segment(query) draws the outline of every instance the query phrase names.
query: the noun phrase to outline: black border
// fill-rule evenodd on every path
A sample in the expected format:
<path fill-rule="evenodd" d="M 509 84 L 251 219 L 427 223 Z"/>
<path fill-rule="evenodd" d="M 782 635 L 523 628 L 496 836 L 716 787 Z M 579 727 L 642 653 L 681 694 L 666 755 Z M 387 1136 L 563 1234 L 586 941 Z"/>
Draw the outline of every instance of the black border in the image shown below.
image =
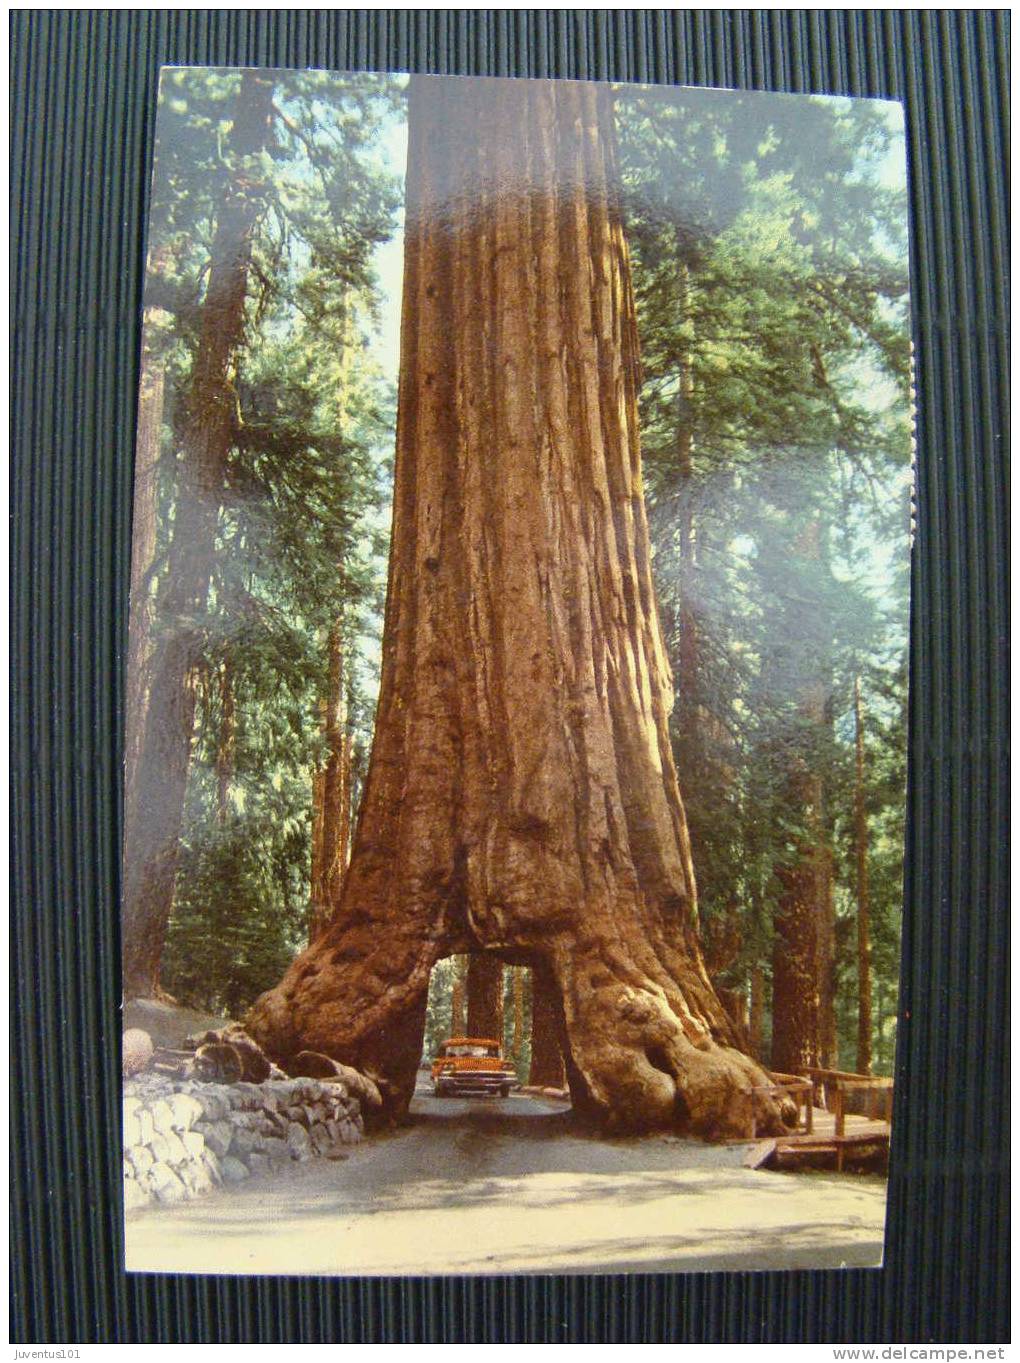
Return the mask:
<path fill-rule="evenodd" d="M 1006 507 L 1008 13 L 1001 11 L 295 11 L 36 11 L 12 13 L 13 522 L 12 1338 L 18 1342 L 598 1342 L 999 1341 L 1008 1339 Z M 918 399 L 918 516 L 915 554 L 907 880 L 902 999 L 886 1266 L 881 1270 L 666 1276 L 358 1280 L 125 1276 L 121 1264 L 117 979 L 121 746 L 133 441 L 145 219 L 158 68 L 161 63 L 287 66 L 612 79 L 903 98 L 908 118 Z"/>

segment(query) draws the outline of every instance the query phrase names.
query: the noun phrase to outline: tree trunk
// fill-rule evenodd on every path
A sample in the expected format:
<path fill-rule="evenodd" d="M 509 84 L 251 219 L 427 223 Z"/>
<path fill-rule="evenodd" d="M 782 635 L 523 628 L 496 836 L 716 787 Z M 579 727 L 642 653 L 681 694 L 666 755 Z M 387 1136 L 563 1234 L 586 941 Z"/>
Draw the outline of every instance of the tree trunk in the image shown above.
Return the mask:
<path fill-rule="evenodd" d="M 501 1039 L 503 1034 L 503 963 L 498 957 L 486 954 L 474 954 L 469 958 L 467 973 L 467 1035 L 490 1039 Z"/>
<path fill-rule="evenodd" d="M 760 965 L 755 965 L 751 972 L 751 995 L 750 1004 L 749 1035 L 751 1055 L 756 1059 L 761 1059 L 764 1054 L 764 1028 L 765 992 L 764 971 Z"/>
<path fill-rule="evenodd" d="M 412 80 L 400 390 L 390 578 L 377 725 L 368 779 L 340 911 L 329 928 L 249 1014 L 251 1031 L 278 1057 L 308 1046 L 383 1076 L 390 1109 L 402 1110 L 411 1097 L 422 1034 L 415 1030 L 433 962 L 452 951 L 484 948 L 551 971 L 565 1021 L 575 1101 L 620 1124 L 640 1128 L 683 1124 L 707 1134 L 744 1131 L 761 1071 L 733 1045 L 734 1031 L 710 984 L 699 952 L 692 856 L 667 731 L 671 686 L 653 592 L 637 433 L 637 343 L 628 264 L 618 206 L 609 89 L 567 82 L 420 79 Z M 772 1104 L 762 1120 L 779 1123 Z"/>
<path fill-rule="evenodd" d="M 324 848 L 323 839 L 325 772 L 324 767 L 312 772 L 312 812 L 309 922 L 309 942 L 314 941 L 328 923 L 330 916 L 326 908 L 324 882 Z M 325 726 L 325 704 L 321 706 Z"/>
<path fill-rule="evenodd" d="M 519 1064 L 521 1059 L 524 1040 L 524 1009 L 525 967 L 513 966 L 512 972 L 513 1026 L 511 1049 L 511 1056 L 515 1063 Z"/>
<path fill-rule="evenodd" d="M 564 1063 L 560 1041 L 562 1024 L 555 985 L 548 972 L 539 969 L 532 973 L 532 1016 L 530 1065 L 528 1083 L 537 1087 L 564 1088 L 566 1081 Z"/>
<path fill-rule="evenodd" d="M 319 822 L 316 830 L 313 817 L 313 848 L 318 838 L 316 866 L 317 874 L 311 886 L 312 908 L 309 941 L 315 940 L 324 930 L 339 907 L 343 880 L 349 857 L 351 822 L 351 739 L 347 723 L 342 621 L 337 620 L 329 632 L 327 693 L 322 702 L 322 722 L 326 753 L 326 766 L 313 779 L 313 810 L 318 809 Z"/>
<path fill-rule="evenodd" d="M 137 765 L 144 730 L 152 622 L 151 580 L 155 561 L 157 538 L 157 504 L 165 382 L 165 371 L 157 333 L 169 316 L 162 308 L 146 305 L 143 316 L 143 335 L 135 460 L 125 720 L 125 823 L 132 819 L 136 800 Z M 146 272 L 151 277 L 160 274 L 165 267 L 167 251 L 154 249 Z"/>
<path fill-rule="evenodd" d="M 788 803 L 805 820 L 806 830 L 787 864 L 778 867 L 775 875 L 782 889 L 776 911 L 773 960 L 772 1069 L 788 1073 L 801 1073 L 805 1067 L 818 1065 L 819 1009 L 818 963 L 818 907 L 823 886 L 822 851 L 820 847 L 820 825 L 821 781 L 811 770 L 806 760 L 799 756 L 786 784 Z"/>
<path fill-rule="evenodd" d="M 823 813 L 824 788 L 819 771 L 818 747 L 826 722 L 829 688 L 825 685 L 820 652 L 826 642 L 824 622 L 816 606 L 813 611 L 792 613 L 779 627 L 787 633 L 799 694 L 796 716 L 787 738 L 785 801 L 789 820 L 801 825 L 794 849 L 775 872 L 781 891 L 774 919 L 773 970 L 772 1069 L 794 1074 L 819 1064 L 820 1054 L 822 976 L 831 944 L 827 937 L 826 913 L 831 907 L 831 867 Z M 821 521 L 814 514 L 801 527 L 794 540 L 793 551 L 822 572 Z"/>
<path fill-rule="evenodd" d="M 864 784 L 864 752 L 863 719 L 860 678 L 856 677 L 854 690 L 856 770 L 854 805 L 857 884 L 857 936 L 858 1016 L 856 1071 L 861 1074 L 870 1075 L 872 1062 L 872 991 L 870 961 L 870 900 L 868 866 L 868 834 Z"/>
<path fill-rule="evenodd" d="M 466 1035 L 466 1015 L 465 1011 L 466 993 L 467 958 L 457 955 L 454 959 L 454 969 L 451 996 L 451 1011 L 449 1035 L 453 1037 Z"/>
<path fill-rule="evenodd" d="M 236 400 L 233 383 L 236 355 L 244 336 L 245 306 L 253 233 L 265 196 L 248 160 L 268 144 L 272 115 L 272 83 L 254 71 L 244 71 L 228 145 L 233 167 L 224 195 L 211 252 L 210 272 L 189 388 L 173 528 L 165 582 L 155 607 L 162 637 L 151 658 L 149 700 L 137 767 L 135 811 L 125 831 L 123 943 L 124 992 L 127 998 L 158 993 L 160 961 L 172 904 L 177 855 L 194 720 L 194 693 L 187 680 L 203 650 L 203 625 L 215 551 L 215 538 L 226 462 L 233 436 Z"/>
<path fill-rule="evenodd" d="M 234 771 L 234 750 L 236 726 L 236 707 L 231 663 L 228 659 L 223 662 L 220 673 L 220 710 L 216 757 L 217 803 L 217 822 L 221 827 L 226 824 L 229 812 L 229 793 Z"/>
<path fill-rule="evenodd" d="M 824 845 L 819 849 L 818 882 L 818 916 L 817 955 L 819 1009 L 818 1018 L 818 1063 L 824 1068 L 838 1068 L 838 1045 L 836 1021 L 836 949 L 833 857 L 827 827 L 823 831 Z"/>

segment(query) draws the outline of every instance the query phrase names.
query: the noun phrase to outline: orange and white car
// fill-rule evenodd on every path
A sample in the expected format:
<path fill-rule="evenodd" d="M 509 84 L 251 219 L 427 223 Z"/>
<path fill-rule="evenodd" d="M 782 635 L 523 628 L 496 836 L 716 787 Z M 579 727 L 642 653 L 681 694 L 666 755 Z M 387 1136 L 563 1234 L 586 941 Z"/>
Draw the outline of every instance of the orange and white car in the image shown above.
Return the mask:
<path fill-rule="evenodd" d="M 517 1082 L 515 1068 L 512 1062 L 503 1059 L 499 1041 L 490 1038 L 452 1037 L 441 1043 L 430 1067 L 435 1096 L 469 1095 L 497 1093 L 506 1098 Z"/>

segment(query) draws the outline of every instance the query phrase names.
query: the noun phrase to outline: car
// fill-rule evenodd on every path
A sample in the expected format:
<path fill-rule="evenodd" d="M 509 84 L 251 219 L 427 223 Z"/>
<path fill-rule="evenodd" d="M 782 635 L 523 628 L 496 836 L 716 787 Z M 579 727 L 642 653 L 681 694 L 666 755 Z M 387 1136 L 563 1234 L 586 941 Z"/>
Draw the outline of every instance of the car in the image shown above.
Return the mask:
<path fill-rule="evenodd" d="M 500 1042 L 495 1039 L 457 1036 L 449 1038 L 440 1045 L 430 1068 L 435 1096 L 497 1094 L 507 1098 L 517 1081 L 513 1062 L 503 1059 Z"/>

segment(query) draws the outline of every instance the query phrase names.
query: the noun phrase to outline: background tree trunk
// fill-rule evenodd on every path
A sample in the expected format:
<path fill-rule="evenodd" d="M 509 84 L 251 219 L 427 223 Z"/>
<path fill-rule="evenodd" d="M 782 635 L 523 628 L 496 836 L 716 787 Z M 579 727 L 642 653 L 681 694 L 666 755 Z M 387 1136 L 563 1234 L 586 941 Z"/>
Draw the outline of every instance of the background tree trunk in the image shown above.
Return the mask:
<path fill-rule="evenodd" d="M 485 948 L 550 969 L 565 1022 L 573 1098 L 612 1122 L 639 1128 L 684 1124 L 708 1135 L 744 1131 L 761 1071 L 741 1052 L 701 961 L 690 847 L 668 736 L 671 685 L 653 592 L 637 433 L 637 344 L 626 248 L 619 214 L 609 88 L 546 81 L 439 82 L 419 77 L 411 84 L 401 368 L 391 563 L 377 727 L 353 856 L 336 919 L 249 1015 L 251 1031 L 278 1057 L 308 1046 L 381 1074 L 391 1111 L 405 1107 L 413 1091 L 430 969 L 452 950 Z"/>
<path fill-rule="evenodd" d="M 825 726 L 830 687 L 825 683 L 820 652 L 827 640 L 824 619 L 818 605 L 812 602 L 807 609 L 800 607 L 789 625 L 790 650 L 797 693 L 797 712 L 787 735 L 785 801 L 788 820 L 801 826 L 794 849 L 774 873 L 782 888 L 774 919 L 772 1037 L 772 1069 L 794 1074 L 819 1063 L 822 980 L 826 951 L 831 951 L 825 916 L 831 908 L 831 866 L 824 823 L 824 786 L 819 770 L 819 745 Z M 808 563 L 822 568 L 820 518 L 813 514 L 794 536 L 792 551 Z"/>
<path fill-rule="evenodd" d="M 807 819 L 807 830 L 788 864 L 777 867 L 776 876 L 782 889 L 776 912 L 773 956 L 772 1069 L 788 1073 L 799 1073 L 806 1067 L 819 1064 L 818 910 L 825 873 L 817 818 L 822 796 L 821 781 L 798 756 L 798 765 L 788 776 L 787 791 L 790 807 Z"/>
<path fill-rule="evenodd" d="M 525 984 L 525 967 L 513 966 L 512 971 L 513 1027 L 510 1054 L 515 1064 L 519 1064 L 522 1056 L 524 1040 L 524 1006 Z"/>
<path fill-rule="evenodd" d="M 219 677 L 219 725 L 217 735 L 216 764 L 217 797 L 216 810 L 217 823 L 222 827 L 226 824 L 229 812 L 229 794 L 234 771 L 234 755 L 236 724 L 236 707 L 233 683 L 233 674 L 230 659 L 225 659 L 221 667 Z"/>
<path fill-rule="evenodd" d="M 145 720 L 152 623 L 152 579 L 157 543 L 157 505 L 165 383 L 165 371 L 158 333 L 169 317 L 163 308 L 146 305 L 143 315 L 143 337 L 135 460 L 125 726 L 125 822 L 133 818 L 136 799 L 137 767 Z M 152 253 L 147 272 L 149 277 L 158 276 L 166 266 L 166 251 Z"/>
<path fill-rule="evenodd" d="M 762 1059 L 764 1055 L 765 982 L 763 968 L 757 964 L 752 968 L 750 980 L 750 995 L 749 1040 L 752 1057 Z"/>
<path fill-rule="evenodd" d="M 467 1034 L 474 1037 L 501 1039 L 503 1034 L 503 963 L 497 956 L 476 953 L 469 958 L 467 973 Z"/>
<path fill-rule="evenodd" d="M 322 933 L 339 907 L 343 880 L 348 862 L 351 824 L 351 741 L 346 714 L 346 685 L 342 620 L 338 619 L 331 628 L 328 640 L 327 691 L 322 703 L 322 723 L 326 752 L 326 766 L 313 777 L 313 810 L 318 809 L 318 853 L 311 890 L 312 907 L 310 942 Z"/>
<path fill-rule="evenodd" d="M 228 145 L 233 168 L 227 185 L 211 252 L 211 267 L 189 387 L 182 456 L 179 462 L 175 514 L 165 582 L 156 606 L 162 636 L 152 655 L 148 705 L 138 759 L 134 812 L 125 830 L 123 967 L 126 998 L 158 993 L 160 961 L 172 905 L 177 853 L 194 722 L 194 692 L 187 679 L 203 652 L 202 620 L 212 574 L 216 531 L 226 463 L 235 426 L 234 363 L 244 335 L 245 307 L 253 231 L 263 204 L 264 189 L 246 160 L 269 144 L 272 115 L 272 82 L 252 70 L 243 74 Z"/>
<path fill-rule="evenodd" d="M 454 972 L 451 996 L 451 1011 L 449 1033 L 451 1037 L 466 1035 L 466 991 L 467 957 L 459 956 L 454 959 Z"/>
<path fill-rule="evenodd" d="M 330 915 L 326 907 L 324 881 L 324 846 L 323 841 L 325 768 L 320 768 L 312 774 L 312 814 L 309 925 L 308 934 L 310 943 L 316 939 L 328 924 Z M 322 723 L 325 727 L 325 702 L 320 702 L 322 713 Z"/>
<path fill-rule="evenodd" d="M 566 1081 L 564 1062 L 559 1038 L 562 1024 L 559 1014 L 554 983 L 547 973 L 540 970 L 533 973 L 531 1053 L 528 1083 L 537 1087 L 564 1088 Z"/>
<path fill-rule="evenodd" d="M 856 1072 L 866 1075 L 871 1074 L 872 1020 L 872 994 L 870 960 L 870 901 L 868 867 L 868 834 L 864 787 L 864 738 L 860 678 L 856 677 L 854 691 L 855 713 L 855 763 L 856 769 L 854 803 L 856 867 L 857 873 L 857 944 L 858 1016 Z"/>

